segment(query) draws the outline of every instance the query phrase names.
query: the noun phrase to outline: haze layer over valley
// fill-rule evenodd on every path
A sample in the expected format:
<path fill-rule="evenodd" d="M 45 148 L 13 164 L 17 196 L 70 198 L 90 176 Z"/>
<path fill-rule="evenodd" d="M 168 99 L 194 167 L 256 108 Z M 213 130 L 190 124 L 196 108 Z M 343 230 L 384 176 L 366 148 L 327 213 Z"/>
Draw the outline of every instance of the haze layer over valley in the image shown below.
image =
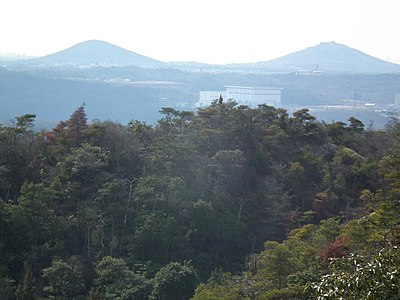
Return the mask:
<path fill-rule="evenodd" d="M 396 97 L 400 92 L 400 66 L 375 58 L 360 51 L 334 42 L 322 43 L 270 61 L 247 64 L 214 65 L 191 62 L 165 62 L 98 40 L 89 40 L 49 55 L 32 59 L 5 60 L 1 62 L 0 77 L 0 102 L 4 108 L 0 113 L 0 121 L 4 123 L 17 116 L 27 113 L 36 113 L 39 125 L 50 126 L 67 116 L 76 107 L 85 102 L 89 119 L 116 120 L 125 123 L 133 119 L 154 123 L 159 117 L 159 110 L 163 107 L 172 107 L 179 110 L 196 110 L 200 91 L 216 91 L 223 90 L 225 86 L 275 87 L 283 89 L 281 105 L 290 112 L 302 107 L 309 107 L 316 116 L 327 122 L 338 120 L 345 121 L 352 115 L 356 116 L 368 125 L 371 121 L 375 127 L 380 128 L 389 120 L 388 116 L 397 109 L 394 105 Z"/>

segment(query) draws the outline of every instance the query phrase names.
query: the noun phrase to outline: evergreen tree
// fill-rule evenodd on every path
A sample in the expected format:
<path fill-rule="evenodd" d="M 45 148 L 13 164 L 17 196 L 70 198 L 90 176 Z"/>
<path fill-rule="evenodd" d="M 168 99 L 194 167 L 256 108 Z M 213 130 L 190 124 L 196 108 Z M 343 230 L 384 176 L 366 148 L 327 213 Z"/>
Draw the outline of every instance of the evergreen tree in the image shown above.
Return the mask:
<path fill-rule="evenodd" d="M 82 104 L 77 110 L 73 112 L 68 121 L 66 122 L 68 130 L 67 130 L 69 137 L 74 143 L 74 147 L 79 147 L 83 141 L 84 135 L 83 137 L 84 130 L 88 128 L 87 121 L 87 117 L 85 111 L 85 104 Z"/>

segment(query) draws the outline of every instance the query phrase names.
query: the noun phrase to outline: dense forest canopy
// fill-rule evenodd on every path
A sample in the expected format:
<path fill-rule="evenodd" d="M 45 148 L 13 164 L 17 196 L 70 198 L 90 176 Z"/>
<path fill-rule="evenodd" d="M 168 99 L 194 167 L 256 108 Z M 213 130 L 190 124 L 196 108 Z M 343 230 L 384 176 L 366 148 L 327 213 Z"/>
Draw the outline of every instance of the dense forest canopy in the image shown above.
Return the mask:
<path fill-rule="evenodd" d="M 400 126 L 395 119 L 382 131 L 367 130 L 360 120 L 351 117 L 347 122 L 320 123 L 306 108 L 289 115 L 286 110 L 263 105 L 255 109 L 220 99 L 195 113 L 166 107 L 161 110 L 162 116 L 154 126 L 133 119 L 126 126 L 110 121 L 88 123 L 83 105 L 50 131 L 33 132 L 35 114 L 16 116 L 13 126 L 0 126 L 0 299 L 190 299 L 313 299 L 383 299 L 398 299 L 400 295 L 399 274 L 399 220 L 400 154 L 399 150 Z"/>

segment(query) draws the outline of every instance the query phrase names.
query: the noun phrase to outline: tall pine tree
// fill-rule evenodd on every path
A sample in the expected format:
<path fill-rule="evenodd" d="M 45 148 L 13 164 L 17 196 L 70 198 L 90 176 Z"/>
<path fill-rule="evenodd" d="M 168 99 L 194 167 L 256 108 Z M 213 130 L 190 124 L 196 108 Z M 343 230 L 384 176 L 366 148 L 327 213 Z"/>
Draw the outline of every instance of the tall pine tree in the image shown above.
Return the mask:
<path fill-rule="evenodd" d="M 67 122 L 68 134 L 70 138 L 74 143 L 75 147 L 79 147 L 82 142 L 83 136 L 83 131 L 88 127 L 87 122 L 87 117 L 85 111 L 85 104 L 83 103 L 78 109 L 74 111 Z"/>

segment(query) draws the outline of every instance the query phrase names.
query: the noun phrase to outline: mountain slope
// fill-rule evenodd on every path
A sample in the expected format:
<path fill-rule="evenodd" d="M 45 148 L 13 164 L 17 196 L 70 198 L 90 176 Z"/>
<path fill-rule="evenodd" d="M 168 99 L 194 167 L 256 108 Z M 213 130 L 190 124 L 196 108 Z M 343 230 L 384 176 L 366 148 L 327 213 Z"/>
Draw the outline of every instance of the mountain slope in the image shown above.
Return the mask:
<path fill-rule="evenodd" d="M 43 57 L 33 61 L 35 62 L 39 62 L 61 64 L 86 65 L 101 65 L 124 66 L 129 65 L 143 67 L 159 67 L 165 64 L 160 61 L 144 56 L 106 42 L 97 40 L 90 40 L 78 44 L 64 50 Z"/>
<path fill-rule="evenodd" d="M 0 67 L 0 123 L 5 124 L 15 117 L 30 113 L 37 114 L 36 120 L 42 125 L 47 123 L 53 126 L 59 121 L 68 118 L 71 112 L 84 102 L 87 106 L 88 119 L 111 120 L 125 123 L 133 119 L 153 123 L 160 117 L 159 110 L 164 106 L 172 106 L 174 102 L 183 102 L 193 96 L 179 85 L 171 86 L 167 88 L 162 85 L 158 86 L 133 85 L 109 82 L 98 80 L 73 80 L 44 77 L 34 73 L 10 71 Z"/>
<path fill-rule="evenodd" d="M 355 49 L 349 47 L 345 45 L 332 42 L 322 43 L 316 46 L 310 47 L 270 61 L 247 64 L 248 67 L 276 70 L 291 71 L 306 70 L 313 71 L 318 70 L 323 72 L 344 73 L 400 73 L 400 65 L 388 62 L 374 57 Z"/>

